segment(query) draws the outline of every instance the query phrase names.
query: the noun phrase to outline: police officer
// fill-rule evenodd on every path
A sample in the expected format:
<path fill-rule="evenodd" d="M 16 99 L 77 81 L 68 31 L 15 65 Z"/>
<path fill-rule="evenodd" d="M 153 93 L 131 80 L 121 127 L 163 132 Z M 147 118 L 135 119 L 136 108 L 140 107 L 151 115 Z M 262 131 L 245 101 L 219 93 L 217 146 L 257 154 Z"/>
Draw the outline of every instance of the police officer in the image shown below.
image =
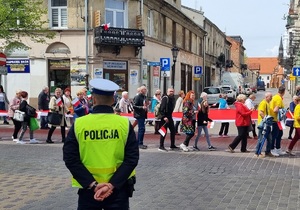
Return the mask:
<path fill-rule="evenodd" d="M 129 198 L 134 190 L 133 186 L 135 182 L 135 167 L 138 165 L 139 153 L 138 143 L 133 129 L 128 119 L 118 115 L 114 114 L 112 106 L 114 100 L 113 97 L 114 92 L 119 89 L 119 86 L 113 82 L 105 79 L 92 79 L 89 84 L 92 88 L 93 113 L 77 119 L 71 128 L 69 132 L 63 148 L 63 158 L 67 167 L 73 176 L 72 181 L 72 186 L 79 188 L 78 195 L 78 210 L 89 209 L 116 209 L 125 210 L 129 209 Z"/>

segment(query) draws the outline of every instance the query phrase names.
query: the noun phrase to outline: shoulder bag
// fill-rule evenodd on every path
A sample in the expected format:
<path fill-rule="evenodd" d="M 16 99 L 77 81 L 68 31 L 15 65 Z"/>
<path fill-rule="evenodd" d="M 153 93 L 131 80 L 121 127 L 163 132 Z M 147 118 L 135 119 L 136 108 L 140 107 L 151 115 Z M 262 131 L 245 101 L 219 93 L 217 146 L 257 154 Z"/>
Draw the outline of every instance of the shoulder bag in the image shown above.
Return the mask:
<path fill-rule="evenodd" d="M 13 119 L 17 121 L 23 122 L 24 120 L 24 118 L 25 112 L 23 112 L 19 110 L 15 110 L 14 113 Z"/>
<path fill-rule="evenodd" d="M 56 112 L 49 112 L 47 116 L 47 120 L 49 124 L 54 125 L 58 125 L 58 127 L 61 123 L 63 115 Z"/>

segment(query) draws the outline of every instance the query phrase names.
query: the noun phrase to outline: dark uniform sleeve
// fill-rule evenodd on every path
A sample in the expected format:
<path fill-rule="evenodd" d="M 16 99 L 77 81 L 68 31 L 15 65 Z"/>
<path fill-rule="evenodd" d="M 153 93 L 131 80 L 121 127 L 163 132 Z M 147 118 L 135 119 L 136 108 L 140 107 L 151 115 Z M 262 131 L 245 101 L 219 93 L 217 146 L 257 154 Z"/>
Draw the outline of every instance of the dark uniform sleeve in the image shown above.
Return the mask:
<path fill-rule="evenodd" d="M 120 189 L 126 182 L 130 175 L 137 165 L 138 164 L 139 156 L 139 151 L 138 144 L 135 133 L 131 124 L 130 124 L 128 137 L 127 142 L 125 146 L 124 160 L 123 162 L 114 174 L 111 179 L 110 182 L 115 188 Z"/>
<path fill-rule="evenodd" d="M 73 176 L 80 184 L 83 188 L 88 188 L 91 183 L 95 180 L 91 173 L 90 173 L 82 163 L 80 159 L 79 149 L 79 145 L 75 135 L 74 129 L 74 125 L 73 124 L 69 131 L 65 142 L 63 148 L 63 159 L 67 168 L 68 168 Z"/>

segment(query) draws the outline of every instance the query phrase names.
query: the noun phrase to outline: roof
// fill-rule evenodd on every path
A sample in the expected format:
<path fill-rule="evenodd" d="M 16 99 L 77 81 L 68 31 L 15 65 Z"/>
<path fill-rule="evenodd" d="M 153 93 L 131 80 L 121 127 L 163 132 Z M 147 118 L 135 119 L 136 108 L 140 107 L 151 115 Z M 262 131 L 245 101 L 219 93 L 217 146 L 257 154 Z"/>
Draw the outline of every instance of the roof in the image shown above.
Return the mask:
<path fill-rule="evenodd" d="M 246 62 L 250 70 L 259 70 L 260 72 L 260 74 L 271 74 L 275 72 L 275 73 L 279 74 L 283 74 L 283 67 L 281 67 L 278 63 L 278 58 L 276 57 L 248 57 Z"/>

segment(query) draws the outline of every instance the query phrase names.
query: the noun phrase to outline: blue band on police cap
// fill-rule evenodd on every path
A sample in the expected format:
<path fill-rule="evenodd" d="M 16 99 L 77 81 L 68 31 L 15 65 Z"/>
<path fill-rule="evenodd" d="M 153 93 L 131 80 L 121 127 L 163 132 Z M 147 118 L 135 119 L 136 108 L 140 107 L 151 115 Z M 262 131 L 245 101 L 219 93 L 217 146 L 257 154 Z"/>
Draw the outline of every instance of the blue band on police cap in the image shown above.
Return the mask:
<path fill-rule="evenodd" d="M 105 95 L 110 96 L 114 95 L 115 91 L 104 91 L 97 89 L 93 88 L 92 91 L 92 93 L 100 95 Z"/>

